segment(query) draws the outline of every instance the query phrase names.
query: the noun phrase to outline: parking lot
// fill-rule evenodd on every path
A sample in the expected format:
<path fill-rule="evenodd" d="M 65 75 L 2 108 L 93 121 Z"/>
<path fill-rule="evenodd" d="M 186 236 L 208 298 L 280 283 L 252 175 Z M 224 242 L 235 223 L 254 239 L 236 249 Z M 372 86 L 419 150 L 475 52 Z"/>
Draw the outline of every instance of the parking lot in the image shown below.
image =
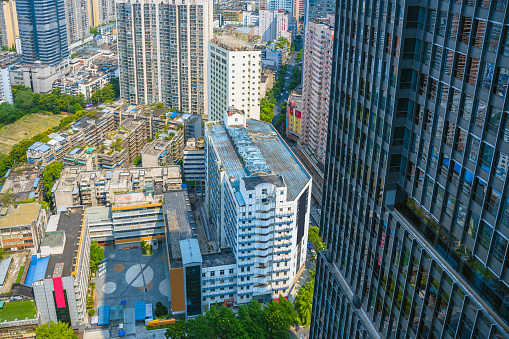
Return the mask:
<path fill-rule="evenodd" d="M 116 249 L 110 246 L 105 247 L 105 256 L 107 260 L 106 272 L 103 276 L 95 278 L 97 298 L 96 303 L 96 308 L 102 305 L 106 305 L 115 306 L 120 305 L 122 300 L 126 300 L 126 307 L 131 308 L 136 301 L 144 301 L 153 304 L 154 310 L 156 302 L 161 301 L 164 305 L 169 306 L 168 299 L 169 292 L 167 260 L 164 245 L 160 245 L 158 249 L 153 251 L 153 255 L 147 256 L 143 256 L 140 248 L 126 250 Z"/>

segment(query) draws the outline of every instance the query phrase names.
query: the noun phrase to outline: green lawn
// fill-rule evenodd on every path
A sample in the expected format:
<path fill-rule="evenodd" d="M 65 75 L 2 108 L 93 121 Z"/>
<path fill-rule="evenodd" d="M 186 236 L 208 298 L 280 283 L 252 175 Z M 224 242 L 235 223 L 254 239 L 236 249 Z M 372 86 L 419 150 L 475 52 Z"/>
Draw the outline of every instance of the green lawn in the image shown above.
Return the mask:
<path fill-rule="evenodd" d="M 20 282 L 24 269 L 25 266 L 24 265 L 20 267 L 19 271 L 17 276 L 16 283 L 20 283 Z"/>
<path fill-rule="evenodd" d="M 0 309 L 0 322 L 7 321 L 22 320 L 35 318 L 36 314 L 36 310 L 35 303 L 31 300 L 22 301 L 8 302 L 5 303 L 3 309 Z"/>

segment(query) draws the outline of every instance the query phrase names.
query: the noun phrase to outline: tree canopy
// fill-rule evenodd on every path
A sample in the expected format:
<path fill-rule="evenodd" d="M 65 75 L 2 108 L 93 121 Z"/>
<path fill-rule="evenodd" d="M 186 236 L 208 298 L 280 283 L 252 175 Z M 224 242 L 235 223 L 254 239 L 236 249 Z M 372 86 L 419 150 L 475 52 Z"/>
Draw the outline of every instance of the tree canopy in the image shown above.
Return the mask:
<path fill-rule="evenodd" d="M 75 339 L 79 338 L 74 334 L 74 332 L 71 327 L 67 324 L 59 321 L 58 323 L 52 322 L 45 323 L 36 328 L 35 330 L 37 338 L 48 339 L 60 338 L 61 339 Z"/>
<path fill-rule="evenodd" d="M 165 334 L 166 338 L 176 339 L 179 338 L 199 338 L 244 339 L 256 339 L 265 338 L 278 339 L 288 338 L 288 332 L 289 328 L 296 320 L 296 316 L 293 310 L 292 304 L 281 296 L 278 300 L 274 300 L 267 306 L 261 304 L 253 299 L 249 305 L 240 305 L 237 316 L 231 309 L 224 306 L 211 305 L 210 309 L 205 312 L 205 315 L 201 315 L 196 318 L 187 320 L 186 322 L 180 321 L 175 324 L 168 329 Z"/>
<path fill-rule="evenodd" d="M 43 176 L 43 184 L 45 188 L 46 192 L 46 201 L 51 201 L 52 199 L 51 191 L 53 187 L 54 182 L 60 177 L 62 169 L 63 169 L 63 164 L 60 162 L 55 162 L 48 165 L 46 166 L 42 174 Z"/>
<path fill-rule="evenodd" d="M 308 231 L 308 241 L 314 246 L 317 251 L 322 251 L 326 249 L 326 245 L 321 238 L 319 234 L 319 227 L 310 225 Z"/>
<path fill-rule="evenodd" d="M 105 258 L 104 249 L 100 247 L 96 240 L 91 242 L 90 255 L 90 268 L 94 273 L 97 272 L 99 263 Z"/>

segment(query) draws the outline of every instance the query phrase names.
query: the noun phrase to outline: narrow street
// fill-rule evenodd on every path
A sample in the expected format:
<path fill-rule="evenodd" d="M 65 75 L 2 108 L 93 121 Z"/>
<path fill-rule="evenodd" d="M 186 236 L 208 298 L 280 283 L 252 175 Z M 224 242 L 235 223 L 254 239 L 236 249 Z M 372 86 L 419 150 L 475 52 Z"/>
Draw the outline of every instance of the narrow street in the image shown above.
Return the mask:
<path fill-rule="evenodd" d="M 289 91 L 289 84 L 291 79 L 293 68 L 299 64 L 297 57 L 298 51 L 296 50 L 291 56 L 287 64 L 288 66 L 287 72 L 285 76 L 285 85 L 284 89 L 281 94 L 277 99 L 277 102 L 273 110 L 274 116 L 272 123 L 274 125 L 276 124 L 281 114 L 281 103 L 288 101 Z M 298 47 L 300 49 L 300 43 Z"/>

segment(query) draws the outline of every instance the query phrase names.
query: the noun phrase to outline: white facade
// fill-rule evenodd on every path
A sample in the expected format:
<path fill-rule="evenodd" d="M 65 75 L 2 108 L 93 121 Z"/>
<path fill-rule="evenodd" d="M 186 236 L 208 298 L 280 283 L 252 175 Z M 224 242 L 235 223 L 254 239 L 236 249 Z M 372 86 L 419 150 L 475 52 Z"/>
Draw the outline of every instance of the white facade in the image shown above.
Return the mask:
<path fill-rule="evenodd" d="M 243 22 L 244 26 L 257 26 L 259 22 L 259 14 L 256 12 L 243 12 Z"/>
<path fill-rule="evenodd" d="M 209 101 L 209 121 L 221 121 L 224 114 L 230 106 L 234 106 L 238 109 L 243 110 L 250 119 L 260 119 L 260 91 L 259 86 L 261 75 L 261 54 L 260 50 L 255 50 L 245 42 L 234 38 L 217 36 L 214 41 L 209 43 L 209 68 L 208 85 L 210 98 Z M 233 47 L 233 43 L 237 43 L 243 47 L 237 48 Z"/>
<path fill-rule="evenodd" d="M 269 41 L 273 41 L 277 40 L 281 37 L 286 37 L 288 40 L 290 37 L 290 33 L 288 32 L 289 26 L 289 17 L 288 13 L 283 10 L 259 10 L 259 28 L 258 33 L 261 37 L 263 42 Z"/>
<path fill-rule="evenodd" d="M 206 183 L 205 206 L 222 248 L 230 247 L 236 259 L 237 271 L 237 304 L 247 303 L 254 299 L 265 302 L 282 295 L 287 296 L 298 271 L 305 263 L 311 192 L 311 178 L 271 125 L 259 121 L 247 120 L 247 127 L 237 125 L 227 126 L 214 122 L 207 123 L 205 131 L 206 151 Z"/>
<path fill-rule="evenodd" d="M 88 0 L 65 0 L 66 25 L 67 31 L 68 43 L 73 43 L 83 39 L 90 34 Z"/>
<path fill-rule="evenodd" d="M 5 101 L 6 101 L 12 104 L 13 102 L 13 97 L 10 79 L 9 73 L 9 69 L 7 68 L 1 68 L 0 71 L 0 102 Z"/>

